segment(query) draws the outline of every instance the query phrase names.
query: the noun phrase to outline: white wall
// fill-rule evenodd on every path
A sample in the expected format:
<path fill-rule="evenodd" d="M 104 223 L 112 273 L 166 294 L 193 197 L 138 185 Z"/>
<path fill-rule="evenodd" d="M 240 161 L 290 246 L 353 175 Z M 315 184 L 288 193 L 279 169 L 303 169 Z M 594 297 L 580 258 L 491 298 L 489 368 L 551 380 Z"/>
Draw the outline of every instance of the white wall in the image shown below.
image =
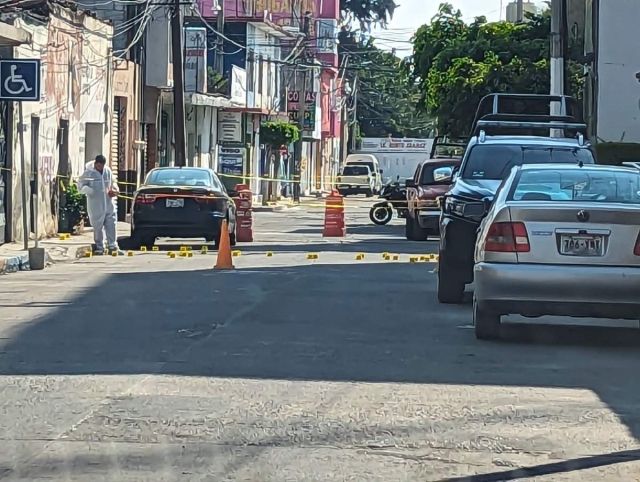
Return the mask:
<path fill-rule="evenodd" d="M 40 237 L 55 235 L 57 231 L 57 214 L 52 214 L 52 193 L 59 167 L 58 133 L 61 119 L 67 120 L 69 125 L 69 160 L 71 181 L 77 179 L 84 171 L 86 151 L 86 122 L 99 122 L 102 126 L 109 125 L 112 108 L 112 75 L 110 50 L 113 27 L 89 16 L 78 16 L 75 20 L 83 22 L 87 31 L 80 34 L 75 34 L 74 19 L 69 11 L 54 6 L 49 29 L 46 24 L 16 19 L 16 25 L 30 32 L 34 38 L 32 44 L 14 48 L 14 58 L 41 58 L 41 102 L 23 102 L 23 115 L 26 128 L 24 135 L 24 154 L 28 168 L 27 176 L 31 176 L 32 138 L 31 121 L 33 115 L 40 119 L 38 142 L 38 229 Z M 12 198 L 12 240 L 19 241 L 23 240 L 22 219 L 23 215 L 21 194 L 21 150 L 18 133 L 18 115 L 9 127 L 13 129 Z M 92 152 L 99 145 L 108 146 L 109 129 L 94 130 Z"/>
<path fill-rule="evenodd" d="M 251 108 L 260 108 L 270 110 L 276 110 L 280 107 L 278 97 L 280 85 L 280 74 L 281 64 L 273 60 L 281 60 L 281 50 L 278 39 L 261 28 L 259 24 L 253 24 L 249 23 L 247 27 L 247 52 L 253 52 L 255 64 L 253 70 L 253 78 L 247 81 L 252 81 L 248 88 L 253 94 L 254 104 L 247 106 Z M 259 67 L 258 56 L 262 56 L 262 76 L 259 75 L 260 69 Z M 259 83 L 262 87 L 261 93 L 259 93 Z M 247 63 L 249 58 L 247 53 Z M 252 96 L 248 96 L 249 100 Z"/>
<path fill-rule="evenodd" d="M 640 15 L 640 0 L 607 0 L 600 3 L 599 19 L 600 25 L 599 31 L 598 72 L 597 135 L 600 141 L 611 141 L 640 142 L 640 85 L 634 76 L 640 69 L 640 50 L 638 46 L 637 26 Z"/>
<path fill-rule="evenodd" d="M 186 131 L 188 144 L 192 138 L 195 145 L 197 142 L 197 135 L 201 135 L 200 144 L 200 148 L 193 151 L 193 146 L 188 146 L 188 153 L 193 153 L 193 158 L 188 158 L 188 165 L 217 169 L 217 113 L 218 109 L 210 106 L 194 106 L 188 105 L 187 110 L 188 114 L 187 119 Z"/>
<path fill-rule="evenodd" d="M 155 9 L 151 15 L 151 19 L 147 25 L 146 50 L 146 54 L 148 61 L 146 63 L 146 82 L 148 86 L 161 87 L 167 87 L 172 85 L 171 77 L 169 72 L 171 55 L 170 42 L 171 41 L 170 30 L 169 15 L 170 9 L 161 7 Z"/>

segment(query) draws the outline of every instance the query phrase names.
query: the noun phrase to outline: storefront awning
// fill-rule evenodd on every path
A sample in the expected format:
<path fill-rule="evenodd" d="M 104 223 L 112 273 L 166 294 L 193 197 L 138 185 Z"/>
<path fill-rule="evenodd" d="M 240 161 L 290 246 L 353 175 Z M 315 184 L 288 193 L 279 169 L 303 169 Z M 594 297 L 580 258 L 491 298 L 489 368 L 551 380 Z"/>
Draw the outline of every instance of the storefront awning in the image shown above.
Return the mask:
<path fill-rule="evenodd" d="M 0 47 L 10 46 L 14 46 L 31 43 L 32 39 L 30 34 L 25 30 L 14 26 L 4 22 L 0 22 Z"/>
<path fill-rule="evenodd" d="M 227 108 L 237 106 L 231 100 L 223 96 L 207 94 L 193 93 L 185 93 L 185 103 L 190 104 L 196 106 L 205 106 L 217 108 Z"/>
<path fill-rule="evenodd" d="M 219 95 L 196 93 L 184 93 L 184 101 L 186 105 L 210 107 L 224 109 L 236 107 L 238 105 L 225 96 Z M 173 104 L 173 94 L 172 90 L 164 90 L 160 93 L 163 104 Z"/>

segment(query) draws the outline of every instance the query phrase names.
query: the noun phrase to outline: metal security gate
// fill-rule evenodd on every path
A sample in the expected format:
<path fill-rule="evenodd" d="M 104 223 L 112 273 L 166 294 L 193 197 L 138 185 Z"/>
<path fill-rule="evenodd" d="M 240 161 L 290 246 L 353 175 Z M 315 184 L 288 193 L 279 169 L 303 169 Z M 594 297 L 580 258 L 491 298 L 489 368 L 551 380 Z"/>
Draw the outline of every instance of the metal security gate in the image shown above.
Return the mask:
<path fill-rule="evenodd" d="M 121 152 L 120 147 L 121 143 L 120 142 L 120 99 L 115 96 L 114 103 L 114 107 L 111 124 L 111 135 L 110 158 L 111 168 L 114 178 L 119 180 L 118 173 L 120 169 Z"/>

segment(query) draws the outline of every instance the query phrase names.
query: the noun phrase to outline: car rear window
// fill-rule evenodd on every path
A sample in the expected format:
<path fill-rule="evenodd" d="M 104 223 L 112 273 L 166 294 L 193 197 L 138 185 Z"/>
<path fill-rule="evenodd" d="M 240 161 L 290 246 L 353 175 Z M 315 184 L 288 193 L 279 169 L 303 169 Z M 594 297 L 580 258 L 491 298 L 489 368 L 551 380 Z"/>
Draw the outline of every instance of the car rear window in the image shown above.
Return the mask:
<path fill-rule="evenodd" d="M 477 179 L 502 180 L 508 177 L 512 168 L 519 165 L 528 164 L 563 163 L 577 164 L 579 162 L 586 164 L 594 164 L 595 160 L 591 151 L 587 148 L 549 147 L 505 145 L 476 145 L 471 150 L 465 164 L 461 177 L 465 179 Z"/>
<path fill-rule="evenodd" d="M 463 156 L 465 148 L 461 146 L 443 145 L 436 145 L 433 159 L 440 158 L 460 158 Z"/>
<path fill-rule="evenodd" d="M 147 185 L 165 186 L 200 187 L 213 187 L 211 175 L 208 171 L 196 169 L 160 169 L 151 172 L 146 182 Z"/>
<path fill-rule="evenodd" d="M 365 176 L 369 174 L 370 172 L 369 168 L 365 166 L 345 166 L 343 170 L 343 175 L 348 176 Z"/>
<path fill-rule="evenodd" d="M 608 170 L 583 169 L 585 170 L 526 170 L 521 172 L 511 190 L 508 200 L 513 201 L 573 201 L 596 202 L 609 202 L 631 204 L 640 204 L 640 172 L 628 172 Z"/>
<path fill-rule="evenodd" d="M 363 166 L 368 167 L 372 174 L 373 173 L 375 172 L 374 162 L 367 162 L 362 161 L 358 162 L 349 162 L 348 166 Z"/>

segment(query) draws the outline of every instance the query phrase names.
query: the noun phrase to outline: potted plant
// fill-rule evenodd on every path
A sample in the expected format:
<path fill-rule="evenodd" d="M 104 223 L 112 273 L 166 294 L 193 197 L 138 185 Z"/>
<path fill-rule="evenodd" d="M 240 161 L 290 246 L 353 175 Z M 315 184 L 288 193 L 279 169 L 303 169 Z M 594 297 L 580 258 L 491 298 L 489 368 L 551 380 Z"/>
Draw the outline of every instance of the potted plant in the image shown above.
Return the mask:
<path fill-rule="evenodd" d="M 77 234 L 81 234 L 84 228 L 84 224 L 87 216 L 86 205 L 86 199 L 85 195 L 80 193 L 76 184 L 69 184 L 64 191 L 64 195 L 61 200 L 59 212 L 58 227 L 58 232 L 62 233 Z"/>

